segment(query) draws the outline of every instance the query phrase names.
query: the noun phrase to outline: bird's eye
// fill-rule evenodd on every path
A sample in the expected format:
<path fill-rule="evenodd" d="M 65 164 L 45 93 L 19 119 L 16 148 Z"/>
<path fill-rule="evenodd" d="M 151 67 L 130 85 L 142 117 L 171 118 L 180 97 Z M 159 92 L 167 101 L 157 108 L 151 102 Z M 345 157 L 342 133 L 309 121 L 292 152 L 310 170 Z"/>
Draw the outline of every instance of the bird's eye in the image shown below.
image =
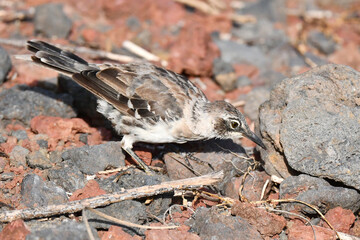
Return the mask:
<path fill-rule="evenodd" d="M 235 129 L 239 127 L 240 125 L 241 124 L 237 121 L 233 121 L 235 120 L 231 121 L 231 123 L 230 124 L 232 129 Z"/>

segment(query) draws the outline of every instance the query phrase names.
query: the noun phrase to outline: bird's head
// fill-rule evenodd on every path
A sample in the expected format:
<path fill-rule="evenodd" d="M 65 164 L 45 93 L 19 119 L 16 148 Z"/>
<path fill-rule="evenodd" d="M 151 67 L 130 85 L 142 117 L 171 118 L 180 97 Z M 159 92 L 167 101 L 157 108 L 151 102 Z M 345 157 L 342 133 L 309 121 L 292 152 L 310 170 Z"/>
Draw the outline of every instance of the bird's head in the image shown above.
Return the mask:
<path fill-rule="evenodd" d="M 215 116 L 214 123 L 214 129 L 218 136 L 216 137 L 220 138 L 233 139 L 238 138 L 245 137 L 249 139 L 264 149 L 267 149 L 262 141 L 255 133 L 251 131 L 242 113 L 238 110 L 231 104 L 224 101 L 216 101 L 212 103 L 210 108 L 213 114 L 211 115 Z"/>

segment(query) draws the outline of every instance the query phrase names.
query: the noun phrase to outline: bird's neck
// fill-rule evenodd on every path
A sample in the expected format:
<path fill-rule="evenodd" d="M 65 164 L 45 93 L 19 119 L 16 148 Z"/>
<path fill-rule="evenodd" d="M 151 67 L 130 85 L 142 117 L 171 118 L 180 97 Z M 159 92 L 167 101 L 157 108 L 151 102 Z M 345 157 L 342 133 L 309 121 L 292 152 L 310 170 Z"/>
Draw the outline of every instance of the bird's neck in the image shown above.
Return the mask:
<path fill-rule="evenodd" d="M 211 109 L 211 103 L 202 101 L 200 102 L 194 102 L 192 106 L 191 107 L 191 111 L 188 112 L 189 115 L 187 123 L 194 133 L 195 134 L 201 136 L 205 139 L 208 139 L 216 137 L 214 130 L 215 119 L 212 113 L 212 112 L 208 110 Z"/>

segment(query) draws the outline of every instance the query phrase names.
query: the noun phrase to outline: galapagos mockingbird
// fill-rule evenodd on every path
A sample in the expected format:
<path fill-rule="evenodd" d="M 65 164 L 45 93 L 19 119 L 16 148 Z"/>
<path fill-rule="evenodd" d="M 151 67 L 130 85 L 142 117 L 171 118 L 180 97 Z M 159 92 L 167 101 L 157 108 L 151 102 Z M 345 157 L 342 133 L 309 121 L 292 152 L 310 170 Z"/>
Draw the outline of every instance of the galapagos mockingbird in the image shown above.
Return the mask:
<path fill-rule="evenodd" d="M 251 131 L 242 113 L 229 103 L 225 101 L 210 102 L 206 97 L 203 92 L 185 77 L 160 67 L 147 63 L 111 64 L 90 64 L 75 54 L 58 48 L 45 42 L 35 41 L 27 41 L 27 48 L 34 53 L 30 58 L 36 63 L 55 70 L 71 77 L 74 81 L 94 94 L 99 98 L 97 110 L 111 121 L 116 131 L 123 136 L 120 146 L 146 171 L 151 171 L 135 153 L 132 149 L 134 143 L 138 142 L 157 143 L 184 143 L 189 141 L 204 140 L 213 138 L 230 139 L 244 137 L 248 138 L 263 148 L 266 148 L 260 138 Z"/>

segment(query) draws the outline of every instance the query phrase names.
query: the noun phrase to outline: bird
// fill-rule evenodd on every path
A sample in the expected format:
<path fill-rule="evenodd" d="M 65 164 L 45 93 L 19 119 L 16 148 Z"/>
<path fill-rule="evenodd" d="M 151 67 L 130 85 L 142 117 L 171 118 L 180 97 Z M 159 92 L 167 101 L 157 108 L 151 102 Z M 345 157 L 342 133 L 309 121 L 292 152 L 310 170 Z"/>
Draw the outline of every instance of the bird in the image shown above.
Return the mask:
<path fill-rule="evenodd" d="M 222 100 L 211 102 L 200 89 L 184 76 L 144 61 L 124 64 L 99 64 L 89 63 L 77 55 L 40 40 L 28 40 L 27 49 L 32 52 L 31 59 L 35 63 L 69 76 L 78 84 L 97 96 L 97 111 L 110 120 L 117 133 L 123 136 L 121 143 L 122 149 L 128 153 L 145 172 L 151 172 L 150 168 L 140 159 L 132 149 L 134 143 L 141 142 L 154 144 L 169 143 L 185 143 L 191 141 L 206 140 L 215 138 L 222 139 L 233 139 L 246 137 L 264 149 L 267 149 L 262 141 L 249 127 L 243 114 L 231 104 Z"/>

